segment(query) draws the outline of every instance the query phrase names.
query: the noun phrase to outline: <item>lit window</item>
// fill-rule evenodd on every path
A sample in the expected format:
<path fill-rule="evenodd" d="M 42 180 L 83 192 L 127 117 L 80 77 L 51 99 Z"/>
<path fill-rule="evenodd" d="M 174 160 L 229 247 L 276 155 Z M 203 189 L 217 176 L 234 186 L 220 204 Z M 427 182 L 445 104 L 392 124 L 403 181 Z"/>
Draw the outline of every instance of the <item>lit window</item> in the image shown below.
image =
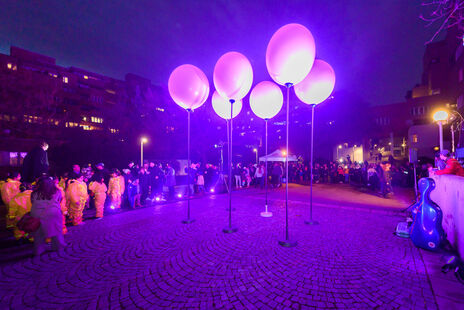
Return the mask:
<path fill-rule="evenodd" d="M 166 110 L 163 108 L 156 107 L 156 110 L 162 112 L 164 112 Z"/>
<path fill-rule="evenodd" d="M 13 66 L 11 63 L 8 63 L 7 66 L 7 68 L 11 70 Z"/>
<path fill-rule="evenodd" d="M 63 81 L 64 83 L 68 83 L 68 77 L 63 77 Z"/>
<path fill-rule="evenodd" d="M 87 79 L 90 78 L 86 75 L 82 76 L 85 78 L 83 79 Z"/>
<path fill-rule="evenodd" d="M 418 143 L 418 137 L 415 133 L 412 138 L 412 142 L 414 143 Z"/>
<path fill-rule="evenodd" d="M 87 121 L 87 117 L 84 116 L 83 119 L 83 121 Z"/>
<path fill-rule="evenodd" d="M 115 94 L 117 93 L 115 91 L 110 89 L 106 89 L 106 93 L 107 92 L 114 95 Z"/>

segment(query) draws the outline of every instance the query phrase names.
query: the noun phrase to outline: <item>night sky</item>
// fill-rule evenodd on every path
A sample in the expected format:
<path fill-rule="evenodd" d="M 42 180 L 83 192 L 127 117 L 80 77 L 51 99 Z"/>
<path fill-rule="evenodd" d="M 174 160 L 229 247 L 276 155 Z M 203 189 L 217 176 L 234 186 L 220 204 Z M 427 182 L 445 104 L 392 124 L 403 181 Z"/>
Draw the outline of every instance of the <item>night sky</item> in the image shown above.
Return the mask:
<path fill-rule="evenodd" d="M 170 72 L 177 66 L 184 63 L 193 63 L 205 71 L 212 85 L 212 74 L 215 62 L 223 53 L 233 50 L 244 53 L 252 63 L 255 77 L 253 85 L 270 78 L 265 67 L 265 53 L 267 44 L 273 33 L 284 24 L 295 22 L 305 25 L 312 33 L 316 42 L 317 57 L 323 59 L 332 65 L 337 75 L 336 90 L 348 90 L 357 94 L 372 104 L 384 104 L 402 101 L 407 91 L 420 81 L 424 44 L 434 33 L 418 17 L 421 11 L 420 0 L 382 0 L 265 1 L 253 0 L 237 1 L 229 0 L 211 1 L 137 0 L 85 1 L 19 1 L 9 0 L 1 2 L 0 17 L 0 52 L 9 54 L 9 46 L 13 45 L 56 58 L 59 65 L 77 67 L 123 80 L 125 73 L 131 72 L 151 79 L 154 84 L 166 85 Z"/>

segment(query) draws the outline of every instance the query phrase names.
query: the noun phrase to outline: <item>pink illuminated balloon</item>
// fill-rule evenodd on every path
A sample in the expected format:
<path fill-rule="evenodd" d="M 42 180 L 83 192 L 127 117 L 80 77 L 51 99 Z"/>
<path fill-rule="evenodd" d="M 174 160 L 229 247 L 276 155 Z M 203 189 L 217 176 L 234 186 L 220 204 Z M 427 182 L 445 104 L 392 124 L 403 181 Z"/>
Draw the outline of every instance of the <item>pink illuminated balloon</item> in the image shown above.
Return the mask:
<path fill-rule="evenodd" d="M 222 118 L 227 120 L 230 119 L 231 111 L 231 104 L 229 100 L 222 97 L 221 97 L 217 91 L 216 90 L 213 94 L 212 99 L 212 105 L 215 112 Z M 234 102 L 233 107 L 233 118 L 234 118 L 241 112 L 242 106 L 242 102 L 243 101 L 239 100 Z"/>
<path fill-rule="evenodd" d="M 218 93 L 224 98 L 239 100 L 243 98 L 249 91 L 251 87 L 253 78 L 253 71 L 250 63 L 246 57 L 242 54 L 237 52 L 228 52 L 220 57 L 215 66 L 213 76 L 214 85 Z"/>
<path fill-rule="evenodd" d="M 272 37 L 267 47 L 266 54 L 266 64 L 269 74 L 276 83 L 283 85 L 290 83 L 295 85 L 303 80 L 311 70 L 315 57 L 315 44 L 314 39 L 310 31 L 302 25 L 293 23 L 285 25 L 276 31 Z"/>
<path fill-rule="evenodd" d="M 298 84 L 294 86 L 296 96 L 302 101 L 307 104 L 318 104 L 322 102 L 328 98 L 331 94 L 334 88 L 335 82 L 335 73 L 331 66 L 324 61 L 317 59 L 314 64 L 310 72 L 304 80 Z"/>
<path fill-rule="evenodd" d="M 195 66 L 189 64 L 185 64 L 176 68 L 170 75 L 168 83 L 168 90 L 173 100 L 180 106 L 185 109 L 189 109 L 193 110 L 203 105 L 209 94 L 209 82 L 202 70 Z"/>
<path fill-rule="evenodd" d="M 274 83 L 270 81 L 262 81 L 253 88 L 250 95 L 250 106 L 254 114 L 259 117 L 263 119 L 268 119 L 272 118 L 279 113 L 282 107 L 283 103 L 283 95 L 281 90 L 279 86 Z"/>

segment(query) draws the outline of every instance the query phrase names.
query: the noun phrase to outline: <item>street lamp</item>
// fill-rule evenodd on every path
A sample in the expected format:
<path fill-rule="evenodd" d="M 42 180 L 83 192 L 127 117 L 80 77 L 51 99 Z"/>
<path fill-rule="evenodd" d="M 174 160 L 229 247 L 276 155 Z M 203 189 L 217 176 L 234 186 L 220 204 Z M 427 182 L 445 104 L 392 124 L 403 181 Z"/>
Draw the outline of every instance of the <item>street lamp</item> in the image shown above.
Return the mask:
<path fill-rule="evenodd" d="M 147 138 L 146 137 L 142 137 L 141 140 L 141 168 L 143 165 L 143 148 L 144 144 L 148 142 Z"/>
<path fill-rule="evenodd" d="M 435 120 L 438 124 L 439 128 L 439 133 L 440 151 L 444 150 L 443 149 L 443 121 L 446 121 L 448 118 L 448 112 L 447 112 L 443 110 L 438 110 L 440 111 L 435 112 L 433 116 L 434 122 Z"/>
<path fill-rule="evenodd" d="M 338 160 L 339 156 L 339 149 L 342 149 L 342 145 L 338 145 L 337 150 L 337 157 L 336 157 Z"/>
<path fill-rule="evenodd" d="M 258 164 L 258 150 L 259 149 L 255 148 L 254 147 L 253 152 L 257 153 L 256 154 L 256 164 Z"/>

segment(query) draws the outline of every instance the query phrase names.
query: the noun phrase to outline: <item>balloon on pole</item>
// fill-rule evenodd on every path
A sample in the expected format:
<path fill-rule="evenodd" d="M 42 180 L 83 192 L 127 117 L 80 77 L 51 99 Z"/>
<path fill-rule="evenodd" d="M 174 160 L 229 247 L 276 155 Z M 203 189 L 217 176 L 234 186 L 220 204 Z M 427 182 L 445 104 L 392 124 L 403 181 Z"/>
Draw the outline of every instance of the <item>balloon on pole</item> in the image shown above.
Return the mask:
<path fill-rule="evenodd" d="M 171 74 L 168 81 L 168 88 L 170 95 L 176 104 L 187 110 L 193 110 L 203 105 L 209 94 L 209 82 L 202 70 L 195 66 L 190 64 L 185 64 L 176 68 Z"/>
<path fill-rule="evenodd" d="M 171 74 L 168 81 L 168 88 L 170 95 L 176 104 L 177 104 L 187 111 L 187 156 L 188 160 L 187 169 L 187 218 L 181 222 L 185 224 L 190 224 L 194 222 L 190 215 L 190 185 L 191 181 L 190 162 L 190 142 L 191 128 L 190 124 L 192 111 L 204 104 L 209 94 L 209 82 L 202 70 L 195 66 L 189 64 L 185 64 L 176 68 Z"/>
<path fill-rule="evenodd" d="M 215 91 L 212 96 L 212 106 L 217 115 L 224 119 L 229 120 L 230 120 L 231 110 L 231 105 L 230 101 L 220 96 L 218 92 L 216 91 Z M 234 118 L 241 112 L 242 108 L 242 102 L 243 101 L 239 100 L 234 102 L 233 113 L 233 118 Z"/>
<path fill-rule="evenodd" d="M 331 94 L 334 88 L 335 84 L 335 73 L 332 67 L 326 62 L 320 59 L 316 59 L 311 70 L 304 80 L 294 86 L 296 96 L 303 102 L 307 104 L 316 105 L 322 102 L 328 98 Z"/>
<path fill-rule="evenodd" d="M 262 81 L 254 87 L 250 94 L 250 107 L 254 114 L 259 117 L 263 119 L 270 119 L 277 115 L 280 111 L 282 107 L 283 103 L 283 95 L 281 90 L 279 86 L 274 83 L 270 81 Z"/>
<path fill-rule="evenodd" d="M 215 66 L 213 76 L 213 82 L 218 93 L 224 98 L 231 99 L 236 101 L 242 99 L 249 91 L 251 87 L 253 79 L 253 72 L 252 67 L 248 59 L 243 54 L 236 52 L 228 52 L 220 57 Z"/>
<path fill-rule="evenodd" d="M 266 54 L 266 66 L 271 77 L 276 83 L 281 85 L 292 84 L 296 84 L 300 82 L 307 76 L 311 69 L 315 58 L 315 41 L 310 31 L 304 26 L 300 24 L 292 23 L 279 28 L 272 37 L 267 47 Z"/>

